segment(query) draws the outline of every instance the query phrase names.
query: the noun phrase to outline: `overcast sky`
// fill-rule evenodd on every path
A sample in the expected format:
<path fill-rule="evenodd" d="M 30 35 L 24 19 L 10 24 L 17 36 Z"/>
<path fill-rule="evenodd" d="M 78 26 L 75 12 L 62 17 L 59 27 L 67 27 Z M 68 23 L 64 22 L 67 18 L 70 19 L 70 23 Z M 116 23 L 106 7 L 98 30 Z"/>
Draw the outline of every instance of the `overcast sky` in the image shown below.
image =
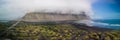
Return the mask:
<path fill-rule="evenodd" d="M 69 10 L 73 10 L 74 13 L 79 13 L 81 11 L 85 11 L 87 15 L 93 15 L 92 7 L 91 6 L 94 2 L 94 0 L 0 0 L 0 19 L 13 19 L 21 17 L 27 13 L 27 12 L 31 12 L 45 10 L 49 12 L 55 12 L 56 10 L 64 13 L 68 12 Z"/>

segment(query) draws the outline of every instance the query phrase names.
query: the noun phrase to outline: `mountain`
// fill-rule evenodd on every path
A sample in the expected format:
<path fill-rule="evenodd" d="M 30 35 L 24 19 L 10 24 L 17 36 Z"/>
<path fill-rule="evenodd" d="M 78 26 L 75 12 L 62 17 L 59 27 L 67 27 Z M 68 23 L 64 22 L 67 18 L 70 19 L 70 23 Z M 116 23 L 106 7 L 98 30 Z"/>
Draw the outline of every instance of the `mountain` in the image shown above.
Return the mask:
<path fill-rule="evenodd" d="M 71 21 L 84 20 L 90 20 L 90 18 L 86 15 L 84 13 L 78 14 L 67 14 L 57 13 L 43 12 L 29 12 L 31 13 L 27 13 L 22 19 L 22 21 L 31 22 L 38 22 L 51 21 Z"/>

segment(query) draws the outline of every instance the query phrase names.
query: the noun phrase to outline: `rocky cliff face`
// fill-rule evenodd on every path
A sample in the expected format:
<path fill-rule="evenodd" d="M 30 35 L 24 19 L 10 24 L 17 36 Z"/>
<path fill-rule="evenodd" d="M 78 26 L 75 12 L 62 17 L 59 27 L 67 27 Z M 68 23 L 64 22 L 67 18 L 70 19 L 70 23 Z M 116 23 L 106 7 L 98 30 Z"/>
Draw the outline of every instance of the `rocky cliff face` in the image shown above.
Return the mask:
<path fill-rule="evenodd" d="M 36 12 L 30 12 L 32 13 L 28 13 L 24 16 L 22 21 L 32 22 L 36 22 L 49 21 L 66 21 L 79 20 L 89 20 L 90 18 L 84 14 L 66 14 L 54 13 L 50 13 Z"/>

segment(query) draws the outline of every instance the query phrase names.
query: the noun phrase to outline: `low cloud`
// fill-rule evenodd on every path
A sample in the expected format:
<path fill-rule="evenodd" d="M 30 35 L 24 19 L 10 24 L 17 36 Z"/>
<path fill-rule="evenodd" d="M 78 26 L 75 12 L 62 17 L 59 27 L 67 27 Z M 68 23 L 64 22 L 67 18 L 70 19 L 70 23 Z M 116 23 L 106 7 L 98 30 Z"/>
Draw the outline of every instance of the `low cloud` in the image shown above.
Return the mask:
<path fill-rule="evenodd" d="M 92 6 L 91 8 L 92 4 L 92 2 L 93 4 L 95 0 L 2 0 L 3 4 L 0 5 L 1 7 L 0 6 L 0 11 L 3 11 L 1 12 L 0 12 L 0 16 L 3 15 L 5 16 L 0 17 L 0 18 L 7 19 L 13 19 L 21 17 L 27 13 L 27 12 L 42 11 L 50 12 L 54 12 L 58 11 L 59 12 L 66 13 L 72 10 L 74 14 L 75 13 L 79 13 L 81 11 L 87 12 L 85 13 L 90 16 L 93 15 Z"/>

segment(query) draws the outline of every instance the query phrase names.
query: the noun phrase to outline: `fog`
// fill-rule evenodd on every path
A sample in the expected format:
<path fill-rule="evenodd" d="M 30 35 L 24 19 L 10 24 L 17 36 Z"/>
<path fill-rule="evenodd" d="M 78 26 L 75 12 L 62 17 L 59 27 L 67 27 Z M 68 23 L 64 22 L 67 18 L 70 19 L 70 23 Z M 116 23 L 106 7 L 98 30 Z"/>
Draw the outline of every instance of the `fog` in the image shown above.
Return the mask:
<path fill-rule="evenodd" d="M 82 11 L 86 12 L 86 15 L 90 16 L 90 17 L 94 14 L 92 10 L 92 4 L 96 1 L 94 0 L 2 0 L 1 3 L 3 4 L 0 4 L 0 19 L 1 19 L 5 20 L 3 19 L 7 20 L 16 19 L 20 18 L 26 14 L 26 13 L 31 12 L 42 12 L 40 11 L 49 12 L 54 12 L 69 13 L 71 10 L 72 12 L 73 13 L 78 14 Z"/>

